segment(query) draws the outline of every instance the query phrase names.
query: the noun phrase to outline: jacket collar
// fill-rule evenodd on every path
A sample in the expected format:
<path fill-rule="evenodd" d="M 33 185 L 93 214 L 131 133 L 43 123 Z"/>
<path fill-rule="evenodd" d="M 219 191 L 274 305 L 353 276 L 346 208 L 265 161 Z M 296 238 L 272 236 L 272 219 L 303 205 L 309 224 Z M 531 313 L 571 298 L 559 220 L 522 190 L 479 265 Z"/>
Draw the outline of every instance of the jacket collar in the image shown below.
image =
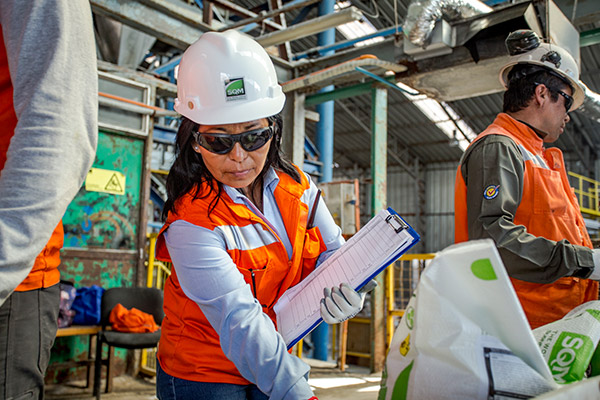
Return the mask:
<path fill-rule="evenodd" d="M 263 191 L 268 188 L 272 193 L 275 189 L 275 188 L 279 182 L 279 177 L 272 166 L 267 171 L 263 179 Z M 246 199 L 246 196 L 236 189 L 232 187 L 227 185 L 223 185 L 224 190 L 234 203 L 241 204 L 245 204 L 243 199 Z"/>
<path fill-rule="evenodd" d="M 536 150 L 541 152 L 543 149 L 544 142 L 537 134 L 532 127 L 525 123 L 515 119 L 506 113 L 499 113 L 493 124 L 498 125 L 512 133 L 513 135 L 517 136 L 524 142 Z"/>

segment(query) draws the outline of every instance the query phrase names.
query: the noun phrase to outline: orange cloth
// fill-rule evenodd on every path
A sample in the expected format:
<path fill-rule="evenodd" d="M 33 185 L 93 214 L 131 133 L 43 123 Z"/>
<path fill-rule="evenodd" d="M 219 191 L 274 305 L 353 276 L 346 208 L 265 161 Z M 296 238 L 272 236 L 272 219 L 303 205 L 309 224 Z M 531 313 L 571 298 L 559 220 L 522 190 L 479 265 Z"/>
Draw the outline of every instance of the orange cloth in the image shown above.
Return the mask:
<path fill-rule="evenodd" d="M 62 248 L 64 235 L 62 223 L 61 221 L 54 231 L 47 245 L 37 257 L 30 273 L 26 278 L 14 291 L 26 291 L 49 287 L 57 284 L 60 280 L 60 273 L 58 269 L 60 262 L 60 249 Z M 14 110 L 13 99 L 13 90 L 4 40 L 0 29 L 0 125 L 2 128 L 2 133 L 0 133 L 0 172 L 5 164 L 7 151 L 12 137 L 18 121 Z"/>
<path fill-rule="evenodd" d="M 153 315 L 144 312 L 135 308 L 128 309 L 119 303 L 111 311 L 109 318 L 109 322 L 111 323 L 113 330 L 122 332 L 143 333 L 149 333 L 157 331 L 159 328 L 154 319 Z"/>
<path fill-rule="evenodd" d="M 285 173 L 278 173 L 280 180 L 274 192 L 277 205 L 285 205 L 279 208 L 294 250 L 291 261 L 284 246 L 280 241 L 250 249 L 226 249 L 266 313 L 276 327 L 276 317 L 272 307 L 282 294 L 314 270 L 317 258 L 326 248 L 317 227 L 306 230 L 309 206 L 302 201 L 302 195 L 309 187 L 309 182 L 301 171 L 302 184 L 297 183 Z M 240 384 L 248 384 L 247 380 L 242 377 L 235 366 L 222 351 L 218 335 L 195 302 L 186 297 L 179 283 L 175 266 L 165 284 L 164 303 L 165 318 L 161 328 L 161 337 L 157 356 L 164 371 L 170 375 L 186 380 Z M 208 212 L 214 198 L 214 194 L 195 201 L 193 195 L 188 193 L 176 202 L 176 214 L 170 213 L 157 241 L 156 250 L 157 259 L 171 261 L 162 234 L 174 220 L 183 220 L 212 230 L 218 227 L 256 225 L 260 224 L 266 231 L 271 231 L 270 227 L 244 205 L 236 204 L 225 193 L 207 218 Z"/>
<path fill-rule="evenodd" d="M 525 226 L 529 234 L 557 241 L 567 239 L 571 244 L 592 247 L 577 200 L 570 187 L 561 150 L 557 148 L 543 149 L 542 141 L 530 133 L 524 124 L 516 124 L 507 114 L 499 114 L 494 123 L 478 136 L 470 145 L 488 135 L 506 135 L 532 153 L 543 157 L 550 169 L 537 167 L 532 159 L 524 161 L 525 168 L 522 199 L 513 220 L 514 224 Z M 598 299 L 598 282 L 574 277 L 564 277 L 551 284 L 542 284 L 527 282 L 511 278 L 517 294 L 532 328 L 538 327 L 559 319 L 572 309 L 585 302 Z M 467 218 L 467 189 L 459 166 L 456 174 L 455 211 L 455 242 L 469 241 Z M 550 207 L 557 204 L 564 205 L 564 213 L 556 215 Z"/>

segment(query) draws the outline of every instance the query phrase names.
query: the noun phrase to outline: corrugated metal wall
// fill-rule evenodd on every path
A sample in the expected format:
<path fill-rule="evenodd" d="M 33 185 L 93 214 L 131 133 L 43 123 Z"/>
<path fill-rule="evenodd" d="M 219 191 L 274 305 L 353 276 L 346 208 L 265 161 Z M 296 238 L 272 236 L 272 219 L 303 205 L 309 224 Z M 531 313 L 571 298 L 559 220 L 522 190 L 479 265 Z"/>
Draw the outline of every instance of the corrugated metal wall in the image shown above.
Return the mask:
<path fill-rule="evenodd" d="M 387 182 L 387 197 L 388 205 L 398 212 L 422 237 L 421 242 L 410 252 L 419 252 L 428 253 L 438 251 L 448 246 L 454 242 L 454 182 L 457 164 L 453 162 L 429 164 L 420 174 L 425 183 L 423 197 L 419 198 L 417 194 L 417 186 L 414 179 L 405 170 L 398 168 L 388 169 Z M 370 209 L 371 185 L 361 185 L 361 214 L 366 218 L 365 211 Z M 417 219 L 417 205 L 424 201 L 424 216 L 419 222 Z"/>
<path fill-rule="evenodd" d="M 427 252 L 436 252 L 454 243 L 454 185 L 457 163 L 429 164 L 425 172 L 426 188 L 426 224 Z"/>

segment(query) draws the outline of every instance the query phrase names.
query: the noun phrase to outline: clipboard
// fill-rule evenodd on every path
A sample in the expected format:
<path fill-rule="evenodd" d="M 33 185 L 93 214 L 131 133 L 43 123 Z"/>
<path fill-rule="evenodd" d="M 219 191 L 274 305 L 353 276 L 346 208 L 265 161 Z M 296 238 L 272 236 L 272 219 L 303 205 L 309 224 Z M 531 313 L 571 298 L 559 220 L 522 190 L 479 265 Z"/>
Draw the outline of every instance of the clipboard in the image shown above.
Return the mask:
<path fill-rule="evenodd" d="M 337 286 L 343 282 L 349 283 L 354 289 L 358 290 L 401 256 L 419 241 L 420 237 L 413 228 L 392 209 L 392 207 L 381 211 L 364 226 L 341 247 L 310 274 L 298 284 L 285 292 L 274 306 L 274 310 L 277 316 L 277 322 L 278 330 L 289 349 L 310 332 L 322 321 L 320 313 L 320 301 L 323 296 L 323 288 Z"/>

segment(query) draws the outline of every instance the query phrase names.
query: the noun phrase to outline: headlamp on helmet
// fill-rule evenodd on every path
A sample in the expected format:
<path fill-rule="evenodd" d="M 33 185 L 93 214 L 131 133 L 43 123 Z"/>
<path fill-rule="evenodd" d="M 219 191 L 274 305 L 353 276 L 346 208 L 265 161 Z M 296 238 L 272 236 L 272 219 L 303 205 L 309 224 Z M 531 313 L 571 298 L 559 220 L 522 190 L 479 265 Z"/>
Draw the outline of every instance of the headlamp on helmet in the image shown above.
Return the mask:
<path fill-rule="evenodd" d="M 503 86 L 507 88 L 511 79 L 519 78 L 544 71 L 548 72 L 558 77 L 566 83 L 572 90 L 573 103 L 572 110 L 577 109 L 583 102 L 585 91 L 579 81 L 579 68 L 573 57 L 564 49 L 558 46 L 542 42 L 536 33 L 530 30 L 520 30 L 510 33 L 505 42 L 509 55 L 508 61 L 500 70 L 499 79 Z"/>

